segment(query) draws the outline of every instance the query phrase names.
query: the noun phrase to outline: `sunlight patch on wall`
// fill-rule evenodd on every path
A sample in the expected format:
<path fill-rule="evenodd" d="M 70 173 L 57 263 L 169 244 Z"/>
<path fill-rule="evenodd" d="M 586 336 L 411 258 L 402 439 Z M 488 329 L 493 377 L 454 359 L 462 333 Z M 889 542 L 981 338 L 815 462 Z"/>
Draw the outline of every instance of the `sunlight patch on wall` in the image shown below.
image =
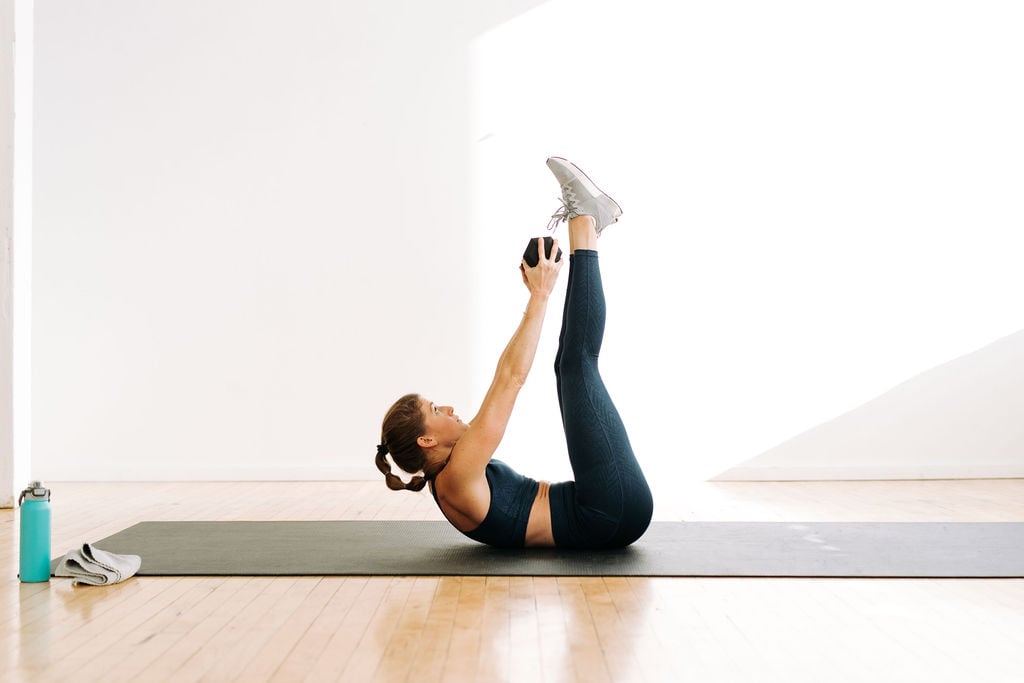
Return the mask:
<path fill-rule="evenodd" d="M 665 477 L 704 478 L 879 395 L 907 378 L 1024 328 L 1020 186 L 1024 183 L 1024 93 L 1021 89 L 1024 11 L 1010 3 L 869 2 L 839 7 L 810 2 L 624 3 L 554 0 L 483 35 L 473 47 L 472 95 L 474 154 L 473 222 L 479 234 L 480 310 L 476 342 L 497 356 L 517 322 L 526 296 L 515 269 L 525 238 L 542 234 L 559 192 L 543 163 L 549 154 L 573 158 L 624 206 L 624 217 L 600 242 L 610 315 L 601 366 L 641 458 Z M 553 302 L 541 352 L 505 446 L 554 478 L 564 474 L 550 367 L 561 307 Z M 493 365 L 476 372 L 485 388 Z"/>

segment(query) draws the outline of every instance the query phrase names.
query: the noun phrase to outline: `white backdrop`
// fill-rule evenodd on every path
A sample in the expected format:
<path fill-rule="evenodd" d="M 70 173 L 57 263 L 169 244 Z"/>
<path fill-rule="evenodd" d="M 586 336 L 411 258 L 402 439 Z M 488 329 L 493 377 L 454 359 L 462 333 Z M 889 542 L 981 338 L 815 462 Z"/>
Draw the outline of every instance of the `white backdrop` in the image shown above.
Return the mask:
<path fill-rule="evenodd" d="M 632 441 L 667 477 L 708 477 L 857 407 L 909 378 L 1024 328 L 1021 200 L 1024 104 L 1024 11 L 1009 3 L 868 2 L 841 6 L 809 2 L 595 3 L 550 2 L 483 35 L 474 46 L 474 148 L 480 186 L 474 217 L 500 205 L 506 228 L 488 231 L 482 253 L 504 253 L 520 241 L 514 230 L 555 204 L 546 171 L 523 178 L 550 151 L 576 159 L 625 206 L 624 218 L 601 241 L 611 317 L 601 366 L 631 427 Z M 981 463 L 990 472 L 1024 468 L 1024 438 L 1015 420 L 1005 420 L 958 454 L 960 474 Z M 879 471 L 878 462 L 924 473 L 936 453 L 907 451 L 895 442 L 867 458 L 866 476 Z M 491 313 L 507 311 L 506 289 L 486 279 L 496 303 L 478 318 L 484 348 L 495 345 L 503 330 Z M 814 456 L 834 469 L 857 470 L 856 454 L 821 443 Z M 993 406 L 1021 403 L 1024 386 L 1003 384 L 987 392 Z M 553 406 L 538 399 L 525 404 L 541 425 Z M 985 439 L 1015 439 L 1015 447 L 994 449 Z M 527 453 L 533 436 L 525 431 L 514 434 Z"/>
<path fill-rule="evenodd" d="M 375 477 L 371 457 L 383 411 L 398 394 L 416 389 L 470 417 L 526 301 L 516 268 L 525 238 L 542 233 L 558 192 L 542 160 L 552 153 L 574 158 L 624 205 L 625 216 L 600 242 L 610 313 L 602 367 L 639 453 L 659 486 L 714 474 L 868 401 L 901 381 L 1023 328 L 1019 188 L 1024 178 L 1021 12 L 1011 3 L 864 3 L 838 8 L 808 2 L 622 3 L 552 0 L 520 15 L 532 2 L 488 13 L 471 3 L 332 3 L 321 1 L 257 6 L 241 2 L 37 3 L 33 442 L 36 472 L 47 479 L 166 479 Z M 500 456 L 538 477 L 566 476 L 551 371 L 560 302 L 554 301 L 536 367 Z"/>

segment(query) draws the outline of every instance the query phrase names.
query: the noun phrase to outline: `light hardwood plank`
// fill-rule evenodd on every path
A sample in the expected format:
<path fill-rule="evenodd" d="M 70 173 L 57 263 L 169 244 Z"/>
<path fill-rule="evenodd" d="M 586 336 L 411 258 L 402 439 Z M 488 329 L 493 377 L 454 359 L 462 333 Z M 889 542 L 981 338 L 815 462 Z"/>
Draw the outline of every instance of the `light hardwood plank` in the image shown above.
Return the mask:
<path fill-rule="evenodd" d="M 272 674 L 270 680 L 284 682 L 288 681 L 305 680 L 313 666 L 329 646 L 331 639 L 340 628 L 344 620 L 356 604 L 357 599 L 370 582 L 365 578 L 326 577 L 324 581 L 336 587 L 292 649 Z"/>
<path fill-rule="evenodd" d="M 244 681 L 248 680 L 265 681 L 271 679 L 275 673 L 285 662 L 324 611 L 326 605 L 331 602 L 341 585 L 338 579 L 330 577 L 313 577 L 306 580 L 315 582 L 314 587 L 302 596 L 302 601 L 292 613 L 276 622 L 269 622 L 270 626 L 276 629 L 249 660 L 241 665 L 235 673 L 234 679 Z"/>
<path fill-rule="evenodd" d="M 379 665 L 375 671 L 372 680 L 377 681 L 399 681 L 418 676 L 413 655 L 420 641 L 431 636 L 427 626 L 431 605 L 437 590 L 437 579 L 417 577 L 412 580 L 412 586 L 404 605 L 395 618 L 395 627 L 388 641 L 381 650 Z"/>
<path fill-rule="evenodd" d="M 439 577 L 437 585 L 426 618 L 424 636 L 417 641 L 415 649 L 410 653 L 413 664 L 412 669 L 415 673 L 415 680 L 428 682 L 441 681 L 443 676 L 454 628 L 462 579 L 458 577 Z"/>

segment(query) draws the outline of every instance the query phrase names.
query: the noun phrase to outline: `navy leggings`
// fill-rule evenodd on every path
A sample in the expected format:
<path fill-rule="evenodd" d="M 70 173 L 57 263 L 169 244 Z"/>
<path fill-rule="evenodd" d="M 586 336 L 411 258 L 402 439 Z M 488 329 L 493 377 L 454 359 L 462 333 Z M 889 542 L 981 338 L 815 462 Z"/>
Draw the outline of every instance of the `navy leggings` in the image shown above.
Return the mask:
<path fill-rule="evenodd" d="M 569 277 L 555 367 L 557 390 L 570 461 L 575 480 L 550 485 L 550 504 L 553 535 L 557 547 L 603 549 L 624 547 L 636 541 L 646 530 L 652 517 L 653 501 L 650 489 L 632 449 L 624 426 L 599 374 L 598 358 L 604 332 L 606 309 L 597 251 L 577 249 L 570 257 Z"/>

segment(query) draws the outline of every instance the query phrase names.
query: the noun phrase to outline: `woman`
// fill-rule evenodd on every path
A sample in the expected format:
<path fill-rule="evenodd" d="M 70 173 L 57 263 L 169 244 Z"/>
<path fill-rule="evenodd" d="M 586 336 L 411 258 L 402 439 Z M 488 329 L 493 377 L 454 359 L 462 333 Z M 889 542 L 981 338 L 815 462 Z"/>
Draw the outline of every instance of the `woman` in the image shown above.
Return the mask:
<path fill-rule="evenodd" d="M 421 490 L 427 481 L 442 513 L 456 529 L 476 541 L 501 547 L 620 548 L 635 542 L 646 530 L 651 520 L 653 505 L 650 489 L 631 448 L 626 431 L 598 372 L 598 357 L 605 324 L 605 303 L 596 249 L 598 235 L 621 215 L 621 208 L 574 165 L 561 158 L 549 158 L 547 163 L 561 185 L 563 206 L 551 222 L 568 221 L 570 237 L 569 275 L 555 367 L 557 392 L 574 481 L 551 484 L 524 477 L 493 456 L 502 439 L 517 398 L 533 363 L 549 298 L 563 264 L 556 241 L 547 256 L 539 239 L 539 262 L 532 268 L 524 260 L 519 269 L 530 296 L 522 321 L 500 358 L 494 378 L 477 415 L 467 424 L 448 406 L 440 406 L 414 393 L 398 399 L 384 418 L 376 462 L 391 489 Z M 407 484 L 392 472 L 387 453 L 401 469 L 417 475 Z"/>

